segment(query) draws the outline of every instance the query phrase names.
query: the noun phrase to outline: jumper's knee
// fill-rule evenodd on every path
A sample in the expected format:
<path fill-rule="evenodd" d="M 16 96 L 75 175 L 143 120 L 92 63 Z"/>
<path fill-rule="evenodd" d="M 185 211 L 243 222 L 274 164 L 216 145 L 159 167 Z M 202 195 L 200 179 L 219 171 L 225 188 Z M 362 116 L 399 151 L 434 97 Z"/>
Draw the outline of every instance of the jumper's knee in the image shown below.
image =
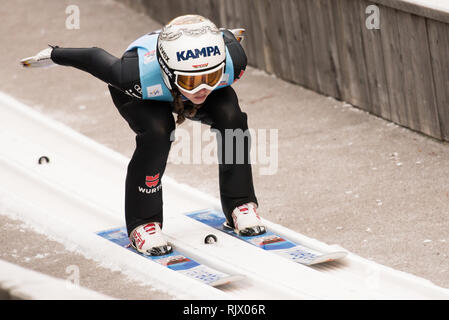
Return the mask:
<path fill-rule="evenodd" d="M 153 150 L 157 150 L 164 146 L 170 146 L 171 142 L 171 134 L 174 129 L 174 126 L 162 123 L 158 123 L 144 128 L 137 134 L 136 138 L 137 146 L 140 147 L 150 148 Z"/>

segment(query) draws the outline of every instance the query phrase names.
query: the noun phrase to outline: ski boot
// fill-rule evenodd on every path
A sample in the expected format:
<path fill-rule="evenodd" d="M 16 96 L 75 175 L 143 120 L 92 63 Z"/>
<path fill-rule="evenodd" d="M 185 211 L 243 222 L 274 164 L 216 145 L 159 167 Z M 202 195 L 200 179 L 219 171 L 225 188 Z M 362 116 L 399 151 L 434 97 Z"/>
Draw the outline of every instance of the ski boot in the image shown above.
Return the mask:
<path fill-rule="evenodd" d="M 253 202 L 236 207 L 233 211 L 232 216 L 234 224 L 234 229 L 226 220 L 225 227 L 232 229 L 240 236 L 254 236 L 266 233 L 266 229 L 256 211 L 256 206 Z"/>
<path fill-rule="evenodd" d="M 132 246 L 136 251 L 145 255 L 157 256 L 169 254 L 172 250 L 172 247 L 168 244 L 163 235 L 161 229 L 160 223 L 149 223 L 140 226 L 134 229 L 131 233 L 129 238 Z"/>

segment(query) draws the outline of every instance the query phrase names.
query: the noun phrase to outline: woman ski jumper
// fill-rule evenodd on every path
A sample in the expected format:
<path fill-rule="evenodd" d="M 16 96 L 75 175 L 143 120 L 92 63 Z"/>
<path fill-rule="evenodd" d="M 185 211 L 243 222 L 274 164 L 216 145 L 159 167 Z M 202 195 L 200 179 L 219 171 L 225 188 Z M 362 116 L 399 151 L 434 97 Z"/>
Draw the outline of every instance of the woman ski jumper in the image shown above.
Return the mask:
<path fill-rule="evenodd" d="M 254 191 L 248 146 L 239 150 L 233 140 L 231 149 L 224 141 L 227 129 L 244 132 L 248 129 L 247 116 L 240 108 L 236 94 L 230 85 L 241 77 L 246 67 L 247 61 L 245 53 L 232 31 L 218 28 L 209 20 L 199 15 L 185 15 L 174 19 L 160 30 L 144 35 L 131 44 L 120 59 L 99 48 L 70 48 L 50 47 L 31 57 L 21 60 L 23 67 L 47 67 L 55 64 L 74 67 L 87 72 L 107 83 L 114 104 L 136 135 L 136 147 L 127 169 L 125 196 L 125 215 L 128 234 L 131 244 L 138 252 L 148 255 L 162 255 L 173 251 L 162 233 L 163 211 L 161 180 L 165 170 L 171 143 L 171 136 L 176 124 L 180 124 L 188 118 L 208 125 L 217 132 L 220 198 L 227 225 L 241 235 L 249 236 L 265 233 L 265 228 L 256 211 L 258 204 Z M 235 161 L 237 152 L 244 152 L 243 163 Z M 230 152 L 234 161 L 223 161 Z M 177 114 L 176 123 L 173 114 Z"/>

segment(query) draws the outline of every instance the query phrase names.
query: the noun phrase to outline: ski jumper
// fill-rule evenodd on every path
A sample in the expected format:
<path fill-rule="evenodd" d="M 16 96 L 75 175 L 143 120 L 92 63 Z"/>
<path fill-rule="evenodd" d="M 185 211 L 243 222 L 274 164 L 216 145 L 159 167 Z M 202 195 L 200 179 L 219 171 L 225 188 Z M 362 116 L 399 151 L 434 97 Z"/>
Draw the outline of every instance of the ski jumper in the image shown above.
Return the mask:
<path fill-rule="evenodd" d="M 136 227 L 149 222 L 163 222 L 162 179 L 164 174 L 171 144 L 170 136 L 175 128 L 175 121 L 173 116 L 172 95 L 163 80 L 156 56 L 156 48 L 157 32 L 145 35 L 133 42 L 119 60 L 101 48 L 54 48 L 51 57 L 56 64 L 74 67 L 87 72 L 107 83 L 113 102 L 121 115 L 127 122 L 136 135 L 136 147 L 127 169 L 125 196 L 125 215 L 128 234 Z M 219 186 L 222 208 L 229 223 L 233 225 L 231 214 L 235 207 L 250 202 L 257 203 L 253 185 L 252 172 L 249 156 L 250 136 L 246 135 L 243 163 L 234 161 L 230 163 L 226 160 L 226 152 L 231 152 L 236 159 L 236 143 L 232 142 L 232 148 L 225 148 L 226 129 L 240 129 L 245 132 L 248 128 L 247 116 L 240 108 L 236 93 L 230 85 L 241 77 L 246 67 L 246 56 L 240 44 L 230 32 L 226 30 L 222 32 L 226 47 L 226 66 L 222 81 L 216 89 L 211 92 L 202 106 L 191 120 L 199 121 L 222 133 L 217 136 L 219 163 Z"/>

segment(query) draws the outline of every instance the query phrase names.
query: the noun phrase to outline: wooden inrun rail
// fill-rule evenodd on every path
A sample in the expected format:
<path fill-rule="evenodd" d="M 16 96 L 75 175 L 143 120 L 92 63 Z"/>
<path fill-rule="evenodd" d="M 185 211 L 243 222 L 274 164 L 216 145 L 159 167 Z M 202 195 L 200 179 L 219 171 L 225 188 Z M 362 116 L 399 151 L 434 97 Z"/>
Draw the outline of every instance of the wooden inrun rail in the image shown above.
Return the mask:
<path fill-rule="evenodd" d="M 366 111 L 437 139 L 449 141 L 449 5 L 440 0 L 427 0 L 425 6 L 421 0 L 216 0 L 120 0 L 146 13 L 161 23 L 166 23 L 176 16 L 189 13 L 196 13 L 208 17 L 220 27 L 234 28 L 242 27 L 248 30 L 244 43 L 250 65 L 264 70 L 286 80 L 346 102 Z"/>

